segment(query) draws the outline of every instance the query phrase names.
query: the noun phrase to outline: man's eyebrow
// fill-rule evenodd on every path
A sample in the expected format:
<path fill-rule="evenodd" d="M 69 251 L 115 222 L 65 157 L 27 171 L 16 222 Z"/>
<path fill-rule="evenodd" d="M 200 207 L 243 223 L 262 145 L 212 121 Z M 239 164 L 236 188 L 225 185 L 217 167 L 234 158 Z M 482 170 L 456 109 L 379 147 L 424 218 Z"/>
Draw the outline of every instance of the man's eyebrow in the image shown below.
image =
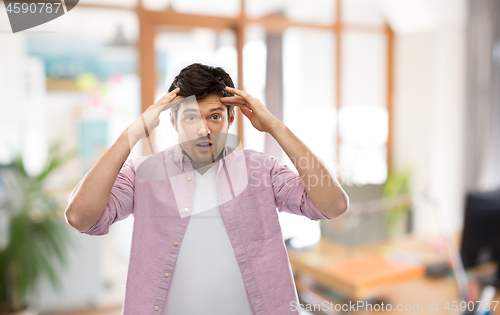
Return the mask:
<path fill-rule="evenodd" d="M 198 109 L 188 108 L 189 109 L 185 109 L 182 113 L 191 112 L 199 112 L 199 110 Z"/>
<path fill-rule="evenodd" d="M 219 108 L 214 108 L 210 110 L 212 112 L 220 110 L 220 111 L 224 111 L 225 109 L 222 107 L 217 107 Z"/>

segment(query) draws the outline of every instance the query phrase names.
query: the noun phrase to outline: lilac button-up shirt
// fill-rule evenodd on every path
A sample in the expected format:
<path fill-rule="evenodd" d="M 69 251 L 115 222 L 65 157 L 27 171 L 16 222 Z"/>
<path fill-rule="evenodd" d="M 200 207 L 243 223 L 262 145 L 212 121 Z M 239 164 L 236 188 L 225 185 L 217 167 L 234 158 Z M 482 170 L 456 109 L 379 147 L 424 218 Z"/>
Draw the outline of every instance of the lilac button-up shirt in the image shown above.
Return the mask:
<path fill-rule="evenodd" d="M 305 216 L 312 220 L 329 219 L 319 211 L 309 198 L 298 174 L 279 162 L 271 155 L 250 150 L 237 150 L 225 147 L 217 175 L 217 196 L 223 220 L 241 272 L 244 283 L 254 314 L 299 314 L 292 305 L 297 305 L 298 299 L 292 272 L 280 227 L 277 210 Z M 123 311 L 124 315 L 153 315 L 162 313 L 171 278 L 175 271 L 175 265 L 190 216 L 194 193 L 194 177 L 192 163 L 178 144 L 172 148 L 146 157 L 130 159 L 123 165 L 111 191 L 106 209 L 101 217 L 85 234 L 94 235 L 108 234 L 111 224 L 133 215 L 134 223 Z"/>

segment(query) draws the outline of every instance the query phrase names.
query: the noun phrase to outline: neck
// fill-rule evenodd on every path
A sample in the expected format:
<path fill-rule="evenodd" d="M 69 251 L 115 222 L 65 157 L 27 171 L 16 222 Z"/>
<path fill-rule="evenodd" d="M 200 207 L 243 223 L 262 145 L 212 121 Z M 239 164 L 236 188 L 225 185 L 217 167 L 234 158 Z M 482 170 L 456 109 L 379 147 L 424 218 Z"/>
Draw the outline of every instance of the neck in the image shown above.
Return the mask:
<path fill-rule="evenodd" d="M 196 171 L 202 175 L 204 175 L 211 167 L 217 163 L 217 162 L 217 161 L 210 164 L 199 167 L 195 167 L 193 166 Z"/>
<path fill-rule="evenodd" d="M 208 162 L 199 162 L 195 161 L 189 157 L 190 159 L 194 170 L 198 171 L 199 173 L 203 175 L 205 172 L 218 162 L 219 159 L 222 158 L 223 154 L 223 151 L 221 151 L 219 155 L 216 157 L 214 162 L 206 163 Z"/>

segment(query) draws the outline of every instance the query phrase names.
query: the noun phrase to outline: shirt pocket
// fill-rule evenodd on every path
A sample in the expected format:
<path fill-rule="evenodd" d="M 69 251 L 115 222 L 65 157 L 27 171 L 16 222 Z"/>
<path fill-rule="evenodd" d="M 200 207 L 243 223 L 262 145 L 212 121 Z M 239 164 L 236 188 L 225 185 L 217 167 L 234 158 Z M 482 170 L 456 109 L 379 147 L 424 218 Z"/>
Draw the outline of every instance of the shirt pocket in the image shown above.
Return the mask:
<path fill-rule="evenodd" d="M 244 223 L 251 240 L 260 240 L 267 239 L 271 237 L 280 230 L 280 226 L 275 203 L 274 195 L 265 190 L 263 191 L 249 196 L 243 197 L 239 200 L 239 202 Z"/>

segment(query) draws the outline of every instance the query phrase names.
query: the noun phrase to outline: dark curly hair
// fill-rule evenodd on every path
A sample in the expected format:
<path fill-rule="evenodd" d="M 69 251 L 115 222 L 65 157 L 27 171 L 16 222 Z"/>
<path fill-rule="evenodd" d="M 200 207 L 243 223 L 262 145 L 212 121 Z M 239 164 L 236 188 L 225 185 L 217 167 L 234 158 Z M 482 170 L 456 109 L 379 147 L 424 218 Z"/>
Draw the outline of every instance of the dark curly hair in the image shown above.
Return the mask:
<path fill-rule="evenodd" d="M 198 63 L 194 63 L 182 69 L 178 75 L 174 79 L 168 91 L 170 92 L 179 86 L 180 90 L 176 95 L 186 97 L 194 95 L 197 100 L 202 100 L 210 94 L 216 93 L 224 97 L 234 96 L 234 94 L 225 90 L 225 86 L 235 87 L 231 77 L 227 74 L 225 70 L 220 67 L 214 67 Z M 170 108 L 176 122 L 177 120 L 177 116 L 180 105 L 180 103 Z M 230 116 L 234 106 L 228 106 L 228 118 Z"/>

